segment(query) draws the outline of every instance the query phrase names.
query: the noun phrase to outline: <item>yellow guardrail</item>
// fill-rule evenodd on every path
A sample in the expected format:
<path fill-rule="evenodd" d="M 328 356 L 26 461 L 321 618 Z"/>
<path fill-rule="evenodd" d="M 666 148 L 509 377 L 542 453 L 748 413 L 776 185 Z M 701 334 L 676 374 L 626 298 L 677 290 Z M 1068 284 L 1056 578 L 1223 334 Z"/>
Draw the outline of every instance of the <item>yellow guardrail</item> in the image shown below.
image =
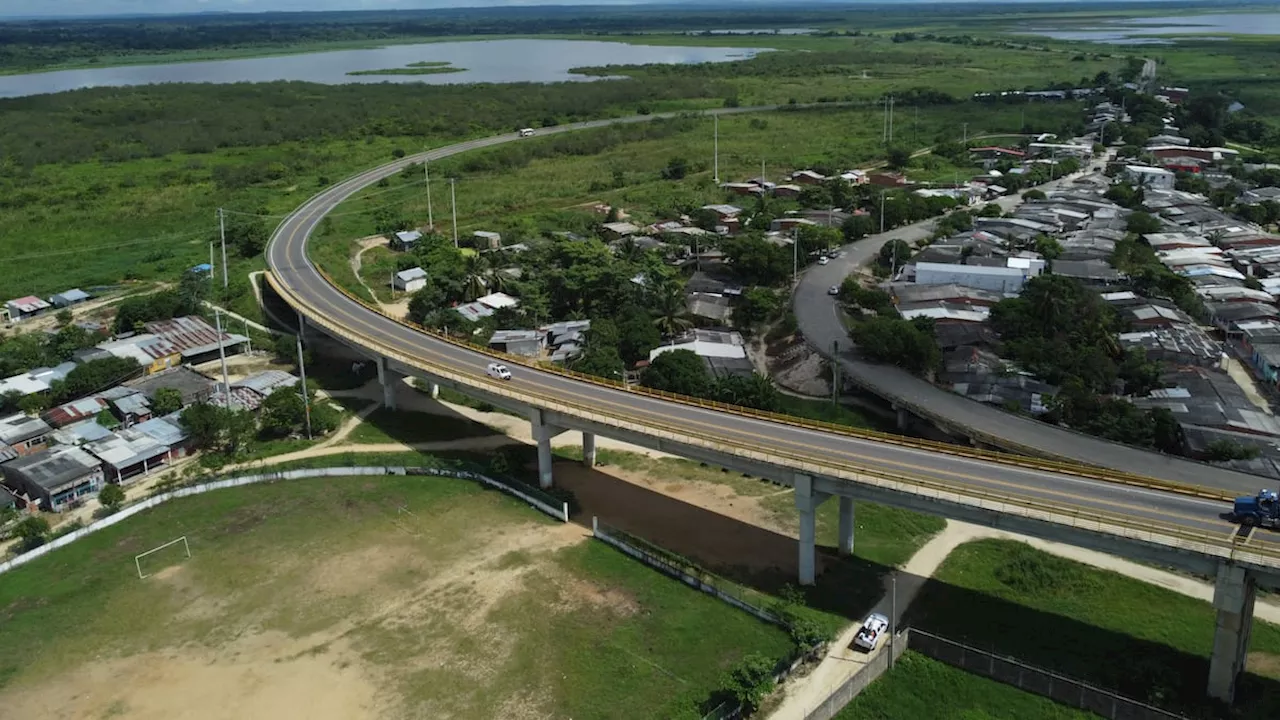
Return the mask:
<path fill-rule="evenodd" d="M 982 487 L 859 465 L 854 463 L 781 450 L 758 450 L 707 429 L 694 436 L 684 427 L 654 420 L 636 421 L 529 389 L 517 390 L 479 374 L 439 366 L 338 326 L 285 288 L 273 274 L 268 274 L 270 284 L 296 307 L 310 311 L 310 319 L 337 336 L 375 350 L 388 357 L 441 378 L 484 389 L 490 393 L 590 421 L 698 447 L 802 472 L 881 488 L 1041 520 L 1092 531 L 1180 548 L 1216 557 L 1271 566 L 1280 565 L 1280 547 L 1256 546 L 1234 541 L 1226 535 L 1167 524 L 1154 529 L 1150 520 L 1087 507 L 1032 499 L 999 493 Z M 523 358 L 506 356 L 514 363 L 537 366 Z M 422 329 L 378 312 L 420 333 Z M 452 344 L 476 350 L 475 346 L 449 339 Z M 489 352 L 484 354 L 502 358 L 505 354 Z"/>
<path fill-rule="evenodd" d="M 1199 498 L 1226 502 L 1234 499 L 1234 495 L 1197 486 L 1077 463 L 1069 463 L 990 451 L 852 427 L 749 408 L 627 384 L 574 371 L 555 364 L 532 362 L 527 357 L 511 355 L 462 341 L 450 336 L 389 315 L 335 282 L 321 267 L 316 270 L 335 289 L 354 302 L 403 326 L 445 342 L 504 360 L 588 383 L 702 408 L 843 436 L 1031 469 L 1175 493 Z"/>

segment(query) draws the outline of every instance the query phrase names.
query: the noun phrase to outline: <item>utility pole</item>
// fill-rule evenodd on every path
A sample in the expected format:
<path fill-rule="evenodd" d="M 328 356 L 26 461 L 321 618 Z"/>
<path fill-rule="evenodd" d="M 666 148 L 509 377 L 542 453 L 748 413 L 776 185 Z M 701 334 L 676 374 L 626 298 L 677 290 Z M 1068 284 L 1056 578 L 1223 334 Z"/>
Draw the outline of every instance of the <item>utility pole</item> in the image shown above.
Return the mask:
<path fill-rule="evenodd" d="M 224 290 L 228 285 L 228 276 L 225 233 L 225 214 L 223 209 L 219 207 L 218 213 L 220 229 L 222 264 L 222 271 L 224 283 Z"/>
<path fill-rule="evenodd" d="M 247 340 L 247 353 L 250 357 L 253 354 L 251 337 L 249 323 L 247 319 L 244 320 L 245 332 L 245 336 Z"/>
<path fill-rule="evenodd" d="M 215 320 L 218 343 L 218 347 L 223 383 L 223 389 L 224 407 L 229 410 L 231 406 L 231 397 L 228 372 L 225 353 L 222 328 L 220 317 L 220 311 L 215 307 Z"/>
<path fill-rule="evenodd" d="M 305 423 L 308 440 L 312 440 L 312 433 L 310 413 L 309 395 L 307 388 L 303 350 L 301 335 L 296 338 L 298 360 L 304 404 Z"/>
<path fill-rule="evenodd" d="M 841 388 L 840 367 L 838 359 L 838 354 L 839 340 L 833 340 L 833 352 L 831 365 L 833 378 L 832 387 L 832 399 L 833 405 L 839 405 L 839 397 Z"/>
<path fill-rule="evenodd" d="M 967 147 L 967 127 L 968 123 L 963 123 L 963 144 Z"/>
<path fill-rule="evenodd" d="M 793 283 L 798 279 L 798 236 L 797 228 L 793 227 L 792 231 L 793 247 Z"/>
<path fill-rule="evenodd" d="M 714 182 L 719 186 L 718 161 L 718 115 L 713 117 L 714 126 L 713 157 L 713 169 Z"/>
<path fill-rule="evenodd" d="M 888 98 L 886 95 L 882 101 L 883 105 L 882 118 L 882 143 L 887 144 L 888 140 Z"/>
<path fill-rule="evenodd" d="M 456 250 L 459 246 L 457 227 L 456 206 L 456 197 L 455 188 L 456 178 L 449 178 L 451 195 L 452 227 L 453 225 L 453 240 Z"/>
<path fill-rule="evenodd" d="M 882 189 L 881 195 L 880 212 L 880 234 L 884 234 L 885 230 L 885 217 L 884 213 L 885 209 L 885 199 L 886 191 Z"/>
<path fill-rule="evenodd" d="M 893 123 L 894 119 L 893 115 L 894 109 L 894 99 L 892 95 L 889 95 L 889 102 L 888 129 L 889 137 L 889 143 L 892 144 L 893 140 Z"/>
<path fill-rule="evenodd" d="M 891 576 L 891 604 L 890 627 L 890 649 L 889 664 L 892 669 L 894 664 L 896 651 L 897 617 L 896 616 L 896 585 L 897 571 L 895 570 Z"/>
<path fill-rule="evenodd" d="M 761 172 L 760 179 L 762 184 L 766 182 L 765 171 L 765 160 L 763 157 L 761 160 Z"/>
<path fill-rule="evenodd" d="M 209 278 L 212 284 L 214 275 L 215 259 L 214 243 L 210 241 L 209 248 L 210 253 L 209 270 Z"/>
<path fill-rule="evenodd" d="M 424 158 L 424 178 L 426 186 L 426 197 L 427 201 L 429 218 L 428 223 L 429 228 L 434 232 L 434 227 L 433 212 L 430 188 L 429 167 L 429 160 Z"/>

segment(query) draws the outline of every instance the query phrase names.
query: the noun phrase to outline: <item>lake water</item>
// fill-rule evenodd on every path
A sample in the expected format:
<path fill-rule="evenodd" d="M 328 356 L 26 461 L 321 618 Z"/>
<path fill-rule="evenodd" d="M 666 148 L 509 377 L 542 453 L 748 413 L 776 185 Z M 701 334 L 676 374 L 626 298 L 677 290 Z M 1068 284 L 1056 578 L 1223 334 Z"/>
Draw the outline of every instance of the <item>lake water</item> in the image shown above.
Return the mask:
<path fill-rule="evenodd" d="M 1181 16 L 1132 18 L 1085 27 L 1074 28 L 1066 27 L 1043 28 L 1028 27 L 1023 32 L 1065 40 L 1080 40 L 1114 44 L 1168 44 L 1170 40 L 1149 36 L 1170 34 L 1204 36 L 1219 34 L 1280 35 L 1280 13 L 1221 13 Z"/>
<path fill-rule="evenodd" d="M 635 45 L 612 42 L 514 39 L 504 40 L 429 43 L 258 58 L 97 68 L 0 76 L 0 97 L 17 97 L 95 87 L 112 87 L 166 83 L 219 83 L 293 81 L 332 84 L 381 82 L 441 84 L 579 81 L 600 79 L 570 73 L 569 68 L 618 64 L 672 64 L 733 61 L 751 57 L 766 50 L 755 48 L 723 48 Z M 431 75 L 347 75 L 353 71 L 399 68 L 421 61 L 447 62 L 466 71 Z"/>

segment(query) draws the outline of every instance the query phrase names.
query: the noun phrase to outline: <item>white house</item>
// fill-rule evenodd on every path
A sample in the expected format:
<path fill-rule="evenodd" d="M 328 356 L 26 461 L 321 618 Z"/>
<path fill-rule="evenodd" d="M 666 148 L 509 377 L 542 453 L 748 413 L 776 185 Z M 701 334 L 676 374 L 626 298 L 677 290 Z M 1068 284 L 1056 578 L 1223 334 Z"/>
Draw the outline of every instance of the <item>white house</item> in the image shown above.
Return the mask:
<path fill-rule="evenodd" d="M 1175 183 L 1175 174 L 1167 169 L 1135 165 L 1126 165 L 1124 170 L 1126 177 L 1132 184 L 1151 189 L 1173 190 Z"/>
<path fill-rule="evenodd" d="M 421 267 L 415 267 L 401 271 L 395 274 L 393 282 L 393 288 L 407 292 L 415 292 L 426 286 L 427 274 Z"/>
<path fill-rule="evenodd" d="M 1009 267 L 997 267 L 921 262 L 916 264 L 915 283 L 923 285 L 954 284 L 1002 293 L 1018 293 L 1029 278 L 1039 274 L 1031 268 Z"/>

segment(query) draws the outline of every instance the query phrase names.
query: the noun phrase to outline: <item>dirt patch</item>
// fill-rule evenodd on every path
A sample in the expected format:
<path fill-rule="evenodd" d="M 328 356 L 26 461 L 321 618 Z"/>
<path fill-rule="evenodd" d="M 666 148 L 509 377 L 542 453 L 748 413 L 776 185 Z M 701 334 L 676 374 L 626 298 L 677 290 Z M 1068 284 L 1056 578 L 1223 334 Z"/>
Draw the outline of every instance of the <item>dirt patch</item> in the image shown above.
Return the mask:
<path fill-rule="evenodd" d="M 608 611 L 620 617 L 629 617 L 639 613 L 640 607 L 633 596 L 614 588 L 609 588 L 578 578 L 567 578 L 561 584 L 561 594 L 570 608 L 587 607 Z"/>
<path fill-rule="evenodd" d="M 65 674 L 19 692 L 7 694 L 4 705 L 8 717 L 59 720 L 97 720 L 108 716 L 137 720 L 275 720 L 279 718 L 308 718 L 312 720 L 345 720 L 381 717 L 385 709 L 376 676 L 342 642 L 329 642 L 322 652 L 302 652 L 316 645 L 312 638 L 291 639 L 282 633 L 265 633 L 244 636 L 217 651 L 187 649 L 139 654 L 132 657 L 87 663 Z"/>
<path fill-rule="evenodd" d="M 822 356 L 817 353 L 802 339 L 794 339 L 789 342 L 781 343 L 770 347 L 769 372 L 779 386 L 806 396 L 821 397 L 829 397 L 831 393 L 830 373 Z"/>
<path fill-rule="evenodd" d="M 1247 657 L 1246 666 L 1250 672 L 1257 675 L 1280 680 L 1280 655 L 1262 652 L 1250 652 Z"/>

